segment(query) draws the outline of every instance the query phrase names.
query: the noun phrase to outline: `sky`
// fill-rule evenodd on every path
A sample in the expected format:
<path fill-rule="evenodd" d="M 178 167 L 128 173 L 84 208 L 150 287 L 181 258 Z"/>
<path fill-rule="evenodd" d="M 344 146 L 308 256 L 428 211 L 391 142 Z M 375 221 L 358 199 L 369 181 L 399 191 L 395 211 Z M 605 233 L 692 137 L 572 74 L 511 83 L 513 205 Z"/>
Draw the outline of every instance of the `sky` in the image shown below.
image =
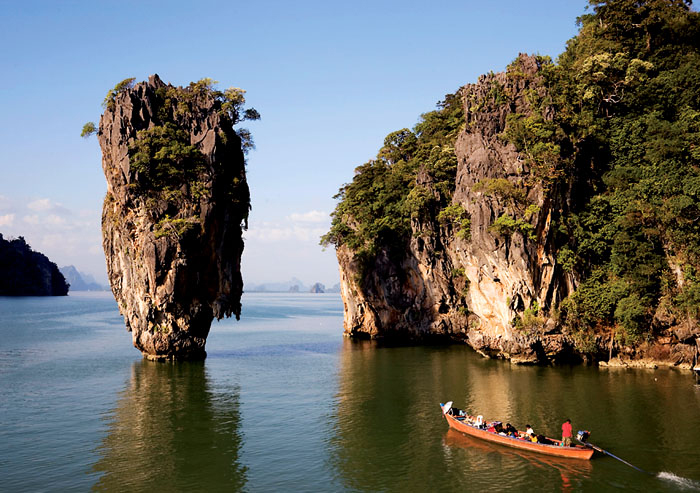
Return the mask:
<path fill-rule="evenodd" d="M 262 120 L 247 123 L 257 147 L 248 156 L 247 173 L 251 194 L 252 207 L 242 260 L 244 285 L 299 279 L 308 285 L 319 281 L 329 287 L 340 281 L 334 250 L 319 247 L 319 237 L 328 230 L 338 188 L 351 180 L 356 167 L 375 157 L 387 133 L 406 127 L 411 128 L 446 95 L 490 71 L 502 71 L 520 52 L 557 57 L 577 31 L 576 18 L 585 12 L 587 0 L 499 1 L 303 1 L 80 1 L 0 0 L 0 190 L 0 232 L 5 238 L 24 236 L 28 243 L 60 266 L 71 264 L 106 284 L 106 270 L 100 230 L 101 207 L 106 190 L 98 139 L 79 137 L 84 122 L 99 121 L 106 92 L 120 81 L 131 76 L 140 81 L 155 73 L 175 86 L 208 77 L 218 81 L 220 90 L 233 86 L 246 89 L 247 106 L 257 108 Z"/>

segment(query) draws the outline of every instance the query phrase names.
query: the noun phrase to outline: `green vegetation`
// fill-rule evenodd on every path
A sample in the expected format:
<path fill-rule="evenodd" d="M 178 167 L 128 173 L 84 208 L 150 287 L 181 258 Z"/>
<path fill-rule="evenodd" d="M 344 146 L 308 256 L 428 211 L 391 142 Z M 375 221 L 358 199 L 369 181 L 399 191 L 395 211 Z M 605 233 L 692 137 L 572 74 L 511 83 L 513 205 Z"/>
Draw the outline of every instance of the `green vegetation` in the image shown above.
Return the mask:
<path fill-rule="evenodd" d="M 521 219 L 517 219 L 507 214 L 502 214 L 493 222 L 489 228 L 492 231 L 502 236 L 508 236 L 517 231 L 522 233 L 523 237 L 533 240 L 536 239 L 534 228 L 529 222 Z"/>
<path fill-rule="evenodd" d="M 678 315 L 697 316 L 697 281 L 689 278 L 679 283 L 672 273 L 672 267 L 691 272 L 700 268 L 700 43 L 700 14 L 689 10 L 690 2 L 671 0 L 600 0 L 591 2 L 593 12 L 580 17 L 581 33 L 569 42 L 557 65 L 545 73 L 551 91 L 556 115 L 549 126 L 553 137 L 539 136 L 553 146 L 563 139 L 554 137 L 565 133 L 580 151 L 572 156 L 585 166 L 591 186 L 581 205 L 561 218 L 567 244 L 557 255 L 565 270 L 574 271 L 584 281 L 562 307 L 566 324 L 574 330 L 619 327 L 622 339 L 631 344 L 651 335 L 654 310 L 661 304 Z M 564 160 L 555 166 L 559 182 L 572 160 Z"/>
<path fill-rule="evenodd" d="M 118 83 L 115 87 L 109 90 L 102 104 L 102 107 L 109 110 L 113 110 L 114 109 L 116 97 L 121 93 L 127 90 L 132 88 L 134 85 L 135 78 L 127 78 Z"/>
<path fill-rule="evenodd" d="M 468 213 L 461 204 L 454 203 L 446 207 L 439 212 L 437 216 L 437 219 L 440 224 L 448 225 L 454 228 L 457 237 L 463 240 L 467 241 L 470 239 L 471 227 L 471 222 Z"/>
<path fill-rule="evenodd" d="M 527 203 L 526 194 L 522 185 L 513 183 L 506 178 L 482 179 L 471 188 L 475 192 L 479 192 L 490 197 L 496 197 L 504 203 L 506 212 L 500 216 L 490 225 L 489 230 L 494 233 L 504 237 L 509 236 L 516 232 L 520 232 L 525 239 L 536 240 L 535 227 L 529 222 L 539 213 L 539 207 L 533 204 L 524 207 Z M 513 216 L 521 216 L 521 218 Z"/>
<path fill-rule="evenodd" d="M 488 196 L 498 197 L 513 206 L 524 203 L 526 199 L 523 188 L 514 184 L 509 180 L 505 178 L 497 178 L 481 180 L 472 187 L 473 192 L 481 192 Z"/>
<path fill-rule="evenodd" d="M 321 239 L 322 245 L 348 246 L 364 264 L 369 264 L 381 248 L 401 247 L 411 235 L 411 219 L 422 221 L 433 221 L 435 213 L 448 206 L 454 189 L 457 161 L 454 149 L 454 143 L 464 121 L 461 99 L 458 94 L 449 94 L 438 105 L 438 109 L 422 115 L 421 120 L 412 130 L 405 128 L 388 135 L 376 158 L 357 168 L 352 182 L 343 186 L 335 198 L 340 200 L 332 216 L 331 230 Z M 456 220 L 458 230 L 468 237 L 469 231 L 468 217 L 460 218 Z"/>
<path fill-rule="evenodd" d="M 157 239 L 168 236 L 174 236 L 178 238 L 181 238 L 186 235 L 189 231 L 193 231 L 196 226 L 201 226 L 201 223 L 198 217 L 172 219 L 167 213 L 156 225 L 154 229 L 154 235 Z"/>
<path fill-rule="evenodd" d="M 87 122 L 83 127 L 80 135 L 84 138 L 87 138 L 97 132 L 97 128 L 94 122 Z"/>
<path fill-rule="evenodd" d="M 202 186 L 200 177 L 205 178 L 204 155 L 194 146 L 189 144 L 189 134 L 179 128 L 174 123 L 168 122 L 161 126 L 156 126 L 146 130 L 139 131 L 137 137 L 129 147 L 130 163 L 131 170 L 137 174 L 137 180 L 134 184 L 139 190 L 154 192 L 172 201 L 182 196 L 181 187 L 187 186 L 201 194 Z"/>

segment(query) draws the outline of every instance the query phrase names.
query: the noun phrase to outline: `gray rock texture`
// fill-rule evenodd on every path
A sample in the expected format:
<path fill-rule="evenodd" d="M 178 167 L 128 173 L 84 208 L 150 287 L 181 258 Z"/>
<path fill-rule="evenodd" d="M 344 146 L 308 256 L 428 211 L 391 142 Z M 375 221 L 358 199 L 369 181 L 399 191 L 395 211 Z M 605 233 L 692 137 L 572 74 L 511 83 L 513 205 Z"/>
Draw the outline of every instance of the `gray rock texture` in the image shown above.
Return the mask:
<path fill-rule="evenodd" d="M 102 164 L 107 183 L 102 219 L 103 242 L 110 284 L 128 329 L 132 332 L 134 346 L 150 359 L 196 359 L 205 357 L 205 343 L 213 317 L 240 316 L 242 285 L 240 261 L 243 248 L 242 231 L 247 225 L 249 198 L 241 140 L 232 127 L 232 122 L 221 109 L 221 101 L 209 92 L 165 85 L 156 74 L 147 81 L 118 92 L 101 117 L 98 136 L 103 155 Z M 147 185 L 144 172 L 134 168 L 134 146 L 147 130 L 166 126 L 177 129 L 187 145 L 195 147 L 194 158 L 170 163 L 179 170 L 170 181 L 153 181 Z M 178 178 L 183 172 L 187 179 Z"/>

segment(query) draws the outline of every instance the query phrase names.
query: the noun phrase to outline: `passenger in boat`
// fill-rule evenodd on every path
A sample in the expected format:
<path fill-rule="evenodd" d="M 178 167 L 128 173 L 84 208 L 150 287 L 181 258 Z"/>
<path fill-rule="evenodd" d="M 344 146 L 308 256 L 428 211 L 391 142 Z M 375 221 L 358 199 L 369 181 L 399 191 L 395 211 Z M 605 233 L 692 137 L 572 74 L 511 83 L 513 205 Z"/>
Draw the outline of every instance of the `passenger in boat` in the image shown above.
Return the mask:
<path fill-rule="evenodd" d="M 572 432 L 572 427 L 570 419 L 567 419 L 562 425 L 562 445 L 567 447 L 571 446 Z"/>
<path fill-rule="evenodd" d="M 531 438 L 533 437 L 535 433 L 530 424 L 526 424 L 526 432 L 525 432 L 528 437 Z"/>
<path fill-rule="evenodd" d="M 505 429 L 506 434 L 509 436 L 517 436 L 518 432 L 510 423 L 507 423 Z"/>
<path fill-rule="evenodd" d="M 537 435 L 537 442 L 542 444 L 553 445 L 555 443 L 543 435 Z"/>
<path fill-rule="evenodd" d="M 500 434 L 504 432 L 504 429 L 501 422 L 497 422 L 494 427 L 495 432 Z"/>

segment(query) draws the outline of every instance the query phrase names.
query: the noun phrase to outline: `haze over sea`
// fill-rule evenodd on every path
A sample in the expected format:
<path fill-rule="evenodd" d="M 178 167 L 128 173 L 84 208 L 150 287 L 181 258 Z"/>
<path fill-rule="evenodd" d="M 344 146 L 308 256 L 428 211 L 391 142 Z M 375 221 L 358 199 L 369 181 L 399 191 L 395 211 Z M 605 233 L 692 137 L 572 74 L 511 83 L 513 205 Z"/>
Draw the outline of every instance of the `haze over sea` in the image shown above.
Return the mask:
<path fill-rule="evenodd" d="M 586 367 L 516 367 L 502 361 L 485 360 L 466 347 L 381 347 L 342 339 L 342 302 L 337 294 L 256 293 L 243 295 L 243 319 L 215 322 L 207 344 L 208 358 L 203 363 L 167 364 L 148 362 L 135 350 L 109 292 L 52 298 L 0 298 L 0 475 L 2 491 L 58 491 L 95 489 L 109 491 L 183 490 L 216 491 L 494 491 L 527 489 L 547 491 L 696 491 L 700 484 L 700 395 L 689 372 L 599 369 Z M 591 429 L 591 442 L 654 474 L 644 475 L 608 457 L 597 456 L 590 462 L 557 460 L 478 442 L 448 431 L 437 404 L 451 399 L 462 408 L 523 426 L 528 421 L 539 432 L 555 436 L 563 419 L 570 416 L 576 429 Z"/>

